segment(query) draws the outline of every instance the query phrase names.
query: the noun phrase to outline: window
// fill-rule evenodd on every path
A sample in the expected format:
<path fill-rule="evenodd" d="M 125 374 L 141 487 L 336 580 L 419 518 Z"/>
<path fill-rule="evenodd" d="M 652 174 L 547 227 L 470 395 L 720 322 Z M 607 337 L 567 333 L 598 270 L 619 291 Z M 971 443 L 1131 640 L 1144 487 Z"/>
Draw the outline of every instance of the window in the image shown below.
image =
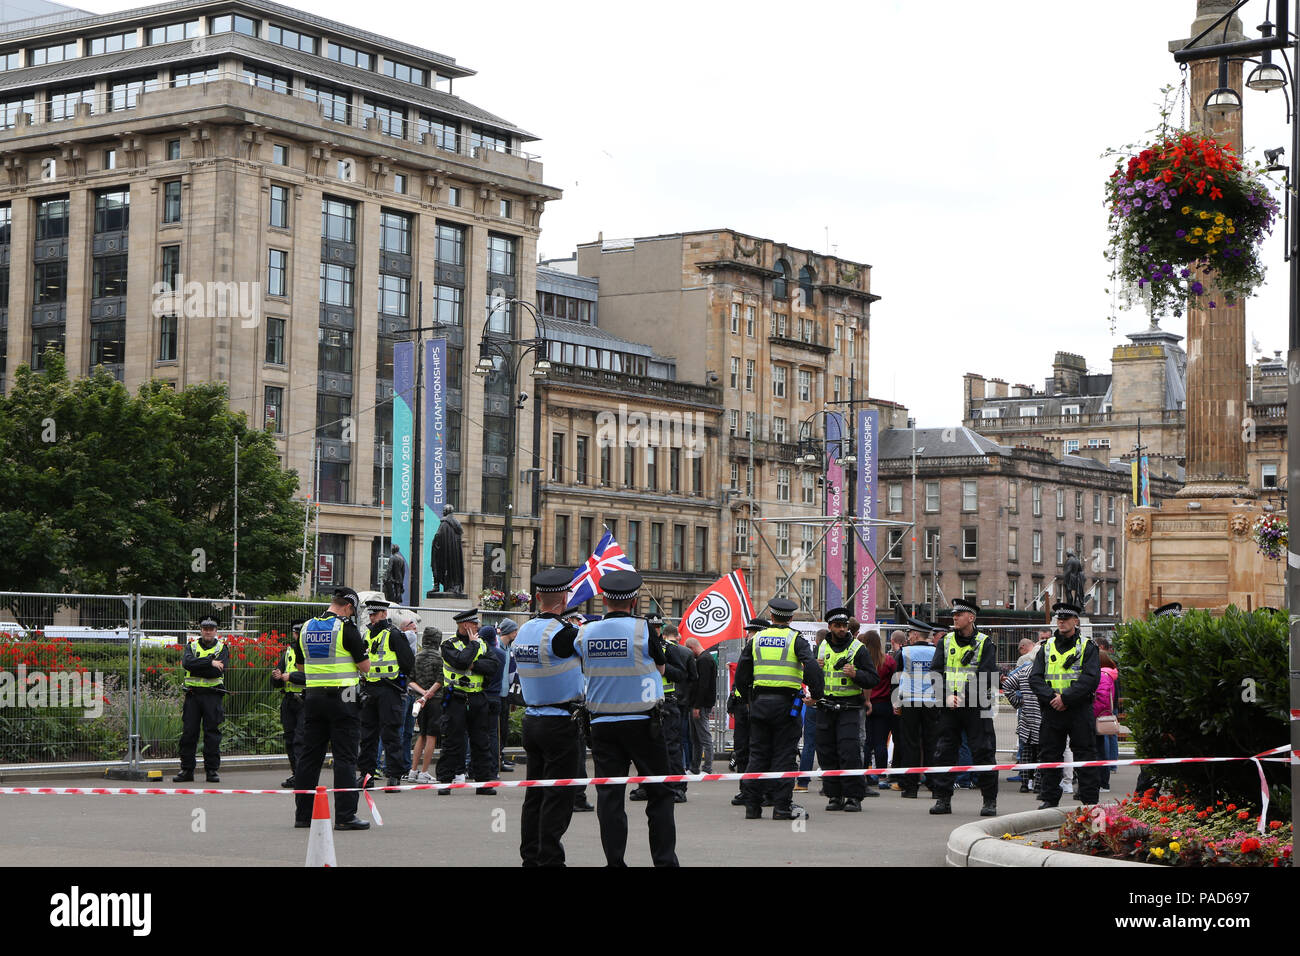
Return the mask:
<path fill-rule="evenodd" d="M 774 299 L 784 299 L 788 298 L 788 278 L 789 267 L 785 260 L 781 259 L 774 264 L 774 270 L 779 274 L 773 280 L 773 289 L 772 294 Z"/>
<path fill-rule="evenodd" d="M 163 223 L 179 223 L 181 219 L 181 199 L 182 185 L 180 180 L 174 180 L 163 183 Z"/>
<path fill-rule="evenodd" d="M 697 454 L 695 448 L 689 452 L 691 460 L 692 484 L 691 491 L 695 494 L 700 494 L 703 490 L 704 471 L 703 470 L 704 462 L 702 454 Z"/>
<path fill-rule="evenodd" d="M 774 313 L 772 324 L 772 335 L 783 338 L 786 337 L 787 331 L 788 315 L 784 313 Z"/>
<path fill-rule="evenodd" d="M 127 293 L 127 255 L 122 255 L 94 257 L 92 272 L 92 298 L 124 297 Z"/>
<path fill-rule="evenodd" d="M 266 431 L 278 434 L 283 431 L 282 424 L 283 387 L 273 386 L 266 386 L 264 390 L 264 427 Z"/>
<path fill-rule="evenodd" d="M 707 570 L 709 565 L 708 556 L 708 527 L 696 527 L 694 533 L 694 557 L 693 570 L 700 572 Z"/>
<path fill-rule="evenodd" d="M 382 60 L 381 70 L 383 74 L 402 81 L 422 86 L 428 86 L 428 71 L 424 69 L 386 58 Z"/>
<path fill-rule="evenodd" d="M 1098 493 L 1094 493 L 1093 498 L 1093 519 L 1094 523 L 1100 523 L 1102 520 L 1102 496 Z"/>
<path fill-rule="evenodd" d="M 1032 533 L 1032 561 L 1036 564 L 1041 564 L 1042 560 L 1042 532 L 1035 529 Z"/>
<path fill-rule="evenodd" d="M 556 515 L 554 520 L 555 526 L 554 549 L 554 561 L 556 565 L 563 566 L 568 565 L 568 525 L 569 519 L 567 515 Z"/>
<path fill-rule="evenodd" d="M 428 137 L 432 144 L 443 150 L 454 152 L 458 152 L 459 127 L 454 120 L 423 111 L 418 116 L 416 127 L 417 133 Z M 452 201 L 451 205 L 459 205 L 458 201 Z M 458 192 L 457 187 L 451 187 L 452 190 Z"/>
<path fill-rule="evenodd" d="M 1263 463 L 1261 466 L 1261 487 L 1264 489 L 1278 489 L 1278 469 L 1279 467 L 1277 463 Z"/>
<path fill-rule="evenodd" d="M 93 368 L 100 365 L 111 366 L 124 364 L 125 355 L 125 320 L 104 322 L 92 322 L 90 330 L 90 355 L 89 366 Z"/>
<path fill-rule="evenodd" d="M 511 151 L 510 139 L 507 135 L 499 134 L 480 128 L 475 128 L 471 131 L 469 144 L 471 149 L 485 149 L 506 152 Z"/>
<path fill-rule="evenodd" d="M 34 98 L 30 98 L 0 102 L 0 126 L 7 129 L 16 126 L 18 114 L 27 114 L 34 122 L 37 117 Z"/>
<path fill-rule="evenodd" d="M 676 571 L 686 570 L 685 545 L 686 528 L 682 525 L 674 525 L 672 539 L 671 570 Z"/>
<path fill-rule="evenodd" d="M 1008 560 L 1014 562 L 1018 561 L 1018 529 L 1011 527 L 1008 531 Z"/>
<path fill-rule="evenodd" d="M 367 97 L 363 99 L 363 119 L 377 118 L 380 131 L 385 134 L 397 138 L 404 138 L 406 121 L 405 112 L 405 107 L 399 104 L 388 103 Z"/>
<path fill-rule="evenodd" d="M 349 374 L 353 373 L 353 351 L 352 332 L 321 327 L 318 329 L 319 371 Z M 350 411 L 341 413 L 350 416 Z"/>
<path fill-rule="evenodd" d="M 488 271 L 493 274 L 503 276 L 514 276 L 516 272 L 516 243 L 513 237 L 490 234 L 488 240 Z"/>
<path fill-rule="evenodd" d="M 1084 502 L 1083 504 L 1084 494 L 1080 491 L 1075 491 L 1075 506 L 1074 511 L 1076 520 L 1082 521 L 1084 517 Z"/>
<path fill-rule="evenodd" d="M 1084 557 L 1083 550 L 1083 543 L 1084 539 L 1082 534 L 1076 534 L 1074 549 L 1076 555 L 1082 561 Z"/>
<path fill-rule="evenodd" d="M 740 313 L 741 307 L 740 303 L 732 302 L 730 308 L 730 330 L 732 334 L 738 334 L 740 329 Z"/>
<path fill-rule="evenodd" d="M 114 149 L 105 149 L 102 154 L 102 168 L 105 170 L 112 170 L 117 168 L 117 151 Z"/>
<path fill-rule="evenodd" d="M 1007 605 L 1008 609 L 1016 609 L 1018 602 L 1018 579 L 1012 577 L 1008 577 Z"/>
<path fill-rule="evenodd" d="M 940 530 L 936 528 L 928 528 L 925 530 L 924 543 L 924 556 L 927 561 L 934 560 L 938 553 L 940 538 Z"/>
<path fill-rule="evenodd" d="M 1068 454 L 1073 454 L 1077 452 L 1079 448 L 1079 440 L 1075 439 L 1065 440 L 1065 452 Z"/>
<path fill-rule="evenodd" d="M 843 387 L 843 376 L 833 376 L 833 400 L 835 404 L 841 403 Z"/>
<path fill-rule="evenodd" d="M 755 437 L 756 429 L 756 413 L 751 411 L 745 411 L 745 420 L 744 433 L 743 437 L 747 438 Z"/>
<path fill-rule="evenodd" d="M 53 349 L 61 352 L 65 352 L 65 326 L 55 326 L 36 328 L 32 329 L 32 351 L 31 368 L 35 371 L 40 371 L 44 369 L 44 360 L 48 350 Z"/>
<path fill-rule="evenodd" d="M 95 194 L 95 211 L 94 232 L 101 233 L 124 231 L 129 227 L 130 197 L 129 189 L 124 188 Z"/>
<path fill-rule="evenodd" d="M 730 490 L 734 492 L 738 490 L 739 486 L 739 464 L 733 461 L 730 465 Z"/>
<path fill-rule="evenodd" d="M 815 489 L 815 476 L 812 472 L 806 471 L 801 474 L 801 502 L 804 504 L 816 504 Z"/>
<path fill-rule="evenodd" d="M 903 508 L 903 485 L 900 483 L 890 483 L 887 489 L 887 509 L 889 513 L 897 514 L 902 512 Z"/>
<path fill-rule="evenodd" d="M 406 277 L 382 272 L 379 276 L 379 311 L 386 315 L 405 317 L 410 317 L 410 280 Z"/>
<path fill-rule="evenodd" d="M 973 480 L 962 480 L 962 512 L 972 512 L 976 511 L 978 506 L 977 481 Z"/>
<path fill-rule="evenodd" d="M 1107 523 L 1113 525 L 1116 521 L 1116 497 L 1110 494 L 1107 498 Z"/>
<path fill-rule="evenodd" d="M 588 437 L 579 435 L 576 439 L 576 453 L 575 457 L 576 473 L 575 480 L 577 484 L 584 485 L 588 483 Z"/>
<path fill-rule="evenodd" d="M 754 490 L 755 474 L 756 470 L 755 466 L 747 466 L 746 469 L 745 495 L 750 498 L 754 497 Z"/>
<path fill-rule="evenodd" d="M 609 487 L 611 483 L 612 454 L 610 445 L 602 444 L 599 450 L 599 482 L 602 487 Z"/>
<path fill-rule="evenodd" d="M 346 90 L 333 87 L 310 79 L 304 82 L 303 99 L 320 104 L 324 118 L 346 124 L 351 124 L 350 94 Z"/>
<path fill-rule="evenodd" d="M 670 467 L 669 480 L 669 490 L 672 492 L 681 492 L 681 448 L 672 448 L 669 452 L 669 463 Z"/>
<path fill-rule="evenodd" d="M 273 71 L 259 65 L 251 64 L 244 64 L 242 70 L 242 79 L 249 85 L 280 94 L 288 94 L 292 87 L 292 78 L 287 74 Z"/>
<path fill-rule="evenodd" d="M 210 17 L 209 35 L 230 32 L 234 32 L 253 37 L 259 37 L 259 21 L 240 15 L 227 15 Z"/>
<path fill-rule="evenodd" d="M 756 313 L 756 307 L 752 305 L 745 306 L 746 335 L 752 339 L 755 335 Z"/>
<path fill-rule="evenodd" d="M 755 361 L 750 359 L 745 362 L 745 390 L 752 393 L 754 389 L 755 365 Z"/>
<path fill-rule="evenodd" d="M 218 77 L 218 68 L 216 64 L 194 66 L 187 70 L 183 69 L 172 70 L 170 85 L 174 88 L 180 88 L 204 84 L 208 82 L 215 81 Z"/>
<path fill-rule="evenodd" d="M 338 44 L 331 41 L 326 41 L 326 57 L 347 65 L 366 70 L 373 70 L 373 59 L 371 54 L 348 46 Z"/>
<path fill-rule="evenodd" d="M 650 526 L 650 532 L 649 553 L 647 557 L 647 567 L 652 570 L 659 570 L 662 566 L 662 557 L 664 525 L 659 522 L 652 522 Z"/>
<path fill-rule="evenodd" d="M 588 516 L 584 516 L 579 518 L 578 555 L 579 560 L 583 560 L 583 555 L 590 555 L 594 549 L 593 534 L 594 519 Z"/>
<path fill-rule="evenodd" d="M 266 329 L 265 363 L 279 365 L 285 365 L 285 336 L 286 322 L 285 318 L 267 317 Z"/>
<path fill-rule="evenodd" d="M 268 255 L 268 272 L 267 295 L 283 297 L 287 295 L 287 251 L 275 249 L 270 249 Z M 325 285 L 322 277 L 322 290 Z"/>
<path fill-rule="evenodd" d="M 66 301 L 67 279 L 67 264 L 66 259 L 36 264 L 34 274 L 37 304 L 57 303 Z"/>
<path fill-rule="evenodd" d="M 776 542 L 776 552 L 779 557 L 786 557 L 790 555 L 790 529 L 788 524 L 784 523 L 779 523 L 775 525 L 774 533 Z"/>
<path fill-rule="evenodd" d="M 347 308 L 351 308 L 353 304 L 353 289 L 354 275 L 352 267 L 320 262 L 320 303 Z"/>
<path fill-rule="evenodd" d="M 400 194 L 406 194 L 408 190 L 408 178 L 406 174 L 400 173 L 394 173 L 393 182 L 394 180 L 394 192 Z"/>
<path fill-rule="evenodd" d="M 1001 417 L 1001 409 L 996 407 L 985 407 L 980 409 L 980 417 L 983 419 L 997 419 Z"/>
<path fill-rule="evenodd" d="M 355 232 L 355 208 L 352 203 L 326 198 L 322 202 L 322 236 L 330 240 L 353 243 Z"/>
<path fill-rule="evenodd" d="M 1032 513 L 1033 517 L 1041 517 L 1042 513 L 1042 487 L 1039 485 L 1033 485 L 1031 490 L 1032 502 Z"/>
<path fill-rule="evenodd" d="M 267 38 L 270 42 L 313 54 L 317 53 L 317 42 L 316 38 L 276 25 L 270 25 L 267 31 Z"/>
<path fill-rule="evenodd" d="M 784 398 L 786 394 L 786 385 L 787 369 L 783 366 L 774 366 L 772 370 L 773 376 L 773 396 L 779 398 Z"/>
<path fill-rule="evenodd" d="M 1108 585 L 1106 589 L 1106 596 L 1107 616 L 1115 616 L 1116 594 L 1116 587 L 1113 585 Z"/>
<path fill-rule="evenodd" d="M 777 416 L 773 418 L 772 440 L 778 442 L 785 442 L 786 438 L 786 427 L 787 421 L 784 417 Z"/>
<path fill-rule="evenodd" d="M 105 100 L 105 106 L 108 111 L 119 111 L 136 107 L 140 94 L 159 88 L 156 74 L 151 73 L 143 76 L 117 81 L 108 86 L 108 94 Z M 179 159 L 179 140 L 167 141 L 168 159 Z M 172 142 L 176 144 L 174 157 L 170 154 Z"/>
<path fill-rule="evenodd" d="M 440 222 L 437 227 L 436 246 L 435 253 L 438 263 L 461 266 L 465 265 L 464 248 L 464 239 L 465 231 L 463 227 Z"/>
<path fill-rule="evenodd" d="M 1106 566 L 1108 570 L 1115 570 L 1116 566 L 1116 537 L 1111 537 L 1107 539 L 1106 558 Z"/>
<path fill-rule="evenodd" d="M 0 54 L 0 71 L 6 71 L 22 68 L 23 64 L 22 50 L 16 50 L 8 53 Z"/>
<path fill-rule="evenodd" d="M 200 22 L 197 18 L 189 21 L 151 28 L 148 33 L 148 41 L 149 45 L 171 42 L 184 39 L 190 39 L 199 36 Z"/>
<path fill-rule="evenodd" d="M 654 491 L 658 491 L 658 479 L 656 454 L 657 450 L 654 445 L 646 447 L 646 486 L 647 490 Z"/>
<path fill-rule="evenodd" d="M 962 530 L 962 559 L 967 560 L 976 559 L 978 556 L 978 540 L 977 529 L 972 527 L 964 527 Z"/>
<path fill-rule="evenodd" d="M 1018 480 L 1010 480 L 1008 484 L 1008 513 L 1018 513 Z"/>
<path fill-rule="evenodd" d="M 731 390 L 739 388 L 740 358 L 732 356 L 730 360 L 730 377 L 729 381 Z"/>
<path fill-rule="evenodd" d="M 797 377 L 798 399 L 805 402 L 811 401 L 811 393 L 812 375 L 811 371 L 805 370 L 798 370 Z"/>
<path fill-rule="evenodd" d="M 729 435 L 734 437 L 738 434 L 739 418 L 739 411 L 736 409 L 728 409 L 729 431 Z"/>
<path fill-rule="evenodd" d="M 138 37 L 135 31 L 110 35 L 93 38 L 89 41 L 89 55 L 93 56 L 138 48 Z"/>
<path fill-rule="evenodd" d="M 779 467 L 777 470 L 777 501 L 790 501 L 790 469 L 786 467 Z"/>
<path fill-rule="evenodd" d="M 1038 416 L 1038 406 L 1034 405 L 1028 406 L 1020 406 L 1018 410 L 1018 415 L 1023 418 L 1034 418 Z"/>
<path fill-rule="evenodd" d="M 1056 536 L 1056 564 L 1061 567 L 1064 563 L 1066 546 L 1065 541 L 1065 534 L 1058 532 Z"/>
<path fill-rule="evenodd" d="M 630 520 L 624 545 L 625 553 L 630 563 L 636 567 L 640 567 L 640 551 L 639 546 L 641 522 L 636 520 Z"/>
<path fill-rule="evenodd" d="M 176 291 L 176 286 L 180 270 L 180 245 L 170 245 L 161 247 L 160 254 L 160 281 L 168 291 Z"/>
<path fill-rule="evenodd" d="M 737 518 L 735 522 L 733 538 L 734 542 L 734 553 L 739 554 L 747 554 L 749 551 L 749 523 L 747 519 L 743 518 Z"/>
<path fill-rule="evenodd" d="M 1071 405 L 1063 405 L 1061 411 L 1063 417 L 1080 416 L 1080 406 L 1076 404 Z"/>
<path fill-rule="evenodd" d="M 632 488 L 636 486 L 636 471 L 635 448 L 629 445 L 623 449 L 623 485 L 627 488 Z"/>
<path fill-rule="evenodd" d="M 166 141 L 166 160 L 179 160 L 181 156 L 180 146 L 181 142 L 178 138 Z M 275 147 L 278 149 L 283 149 L 283 147 Z"/>
<path fill-rule="evenodd" d="M 963 600 L 978 602 L 978 578 L 974 577 L 963 577 L 961 580 L 961 592 Z"/>
<path fill-rule="evenodd" d="M 175 314 L 161 316 L 159 320 L 159 347 L 157 361 L 176 361 L 178 352 L 178 320 Z"/>
<path fill-rule="evenodd" d="M 56 63 L 79 57 L 78 48 L 76 41 L 29 50 L 28 66 L 36 66 Z"/>
<path fill-rule="evenodd" d="M 270 217 L 269 226 L 277 228 L 288 228 L 289 218 L 289 187 L 273 184 L 270 188 Z"/>
<path fill-rule="evenodd" d="M 1065 516 L 1065 494 L 1064 489 L 1056 489 L 1056 517 L 1062 520 Z"/>
<path fill-rule="evenodd" d="M 94 88 L 70 90 L 51 93 L 47 103 L 47 121 L 52 122 L 69 119 L 75 116 L 77 106 L 82 103 L 90 104 L 92 114 L 94 110 Z"/>
<path fill-rule="evenodd" d="M 449 186 L 447 204 L 456 207 L 461 205 L 461 187 Z"/>
<path fill-rule="evenodd" d="M 561 483 L 565 481 L 564 468 L 564 454 L 565 436 L 561 433 L 553 433 L 551 448 L 551 481 Z"/>
<path fill-rule="evenodd" d="M 289 147 L 282 144 L 273 144 L 273 164 L 284 166 L 289 166 Z M 179 140 L 177 144 L 179 147 Z"/>
<path fill-rule="evenodd" d="M 925 481 L 924 486 L 925 499 L 924 510 L 928 513 L 937 513 L 940 509 L 940 482 L 936 481 Z"/>
<path fill-rule="evenodd" d="M 896 528 L 888 529 L 887 537 L 886 560 L 902 560 L 902 552 L 903 530 Z"/>

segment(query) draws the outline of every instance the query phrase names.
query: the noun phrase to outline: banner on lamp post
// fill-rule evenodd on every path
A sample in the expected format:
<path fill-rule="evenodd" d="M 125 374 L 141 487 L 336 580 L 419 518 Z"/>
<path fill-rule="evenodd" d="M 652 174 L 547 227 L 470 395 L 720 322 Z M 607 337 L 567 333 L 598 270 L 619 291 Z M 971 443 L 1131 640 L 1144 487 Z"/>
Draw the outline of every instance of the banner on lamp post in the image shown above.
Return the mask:
<path fill-rule="evenodd" d="M 432 339 L 424 343 L 425 352 L 424 357 L 425 368 L 423 470 L 424 480 L 423 497 L 422 550 L 423 570 L 421 580 L 428 583 L 431 589 L 438 586 L 433 574 L 433 540 L 440 526 L 446 498 L 446 394 L 447 386 L 446 363 L 447 352 L 446 339 Z"/>
<path fill-rule="evenodd" d="M 410 604 L 419 604 L 410 593 L 410 569 L 412 565 L 412 532 L 415 490 L 413 486 L 414 452 L 413 414 L 415 398 L 415 344 L 411 342 L 396 342 L 394 346 L 393 379 L 393 460 L 391 496 L 392 508 L 391 542 L 399 548 L 406 560 L 406 570 L 401 583 L 403 598 Z"/>
<path fill-rule="evenodd" d="M 833 519 L 843 518 L 845 509 L 844 467 L 837 462 L 843 456 L 842 447 L 845 433 L 843 417 L 838 413 L 828 413 L 826 417 L 825 506 L 827 515 Z M 844 571 L 846 538 L 843 526 L 837 521 L 832 521 L 825 539 L 825 583 L 824 608 L 843 607 L 844 599 Z"/>
<path fill-rule="evenodd" d="M 869 519 L 874 519 L 877 488 L 878 444 L 878 413 L 873 410 L 863 410 L 858 413 L 857 426 L 857 457 L 856 517 L 868 520 L 857 527 L 854 537 L 856 575 L 859 582 L 865 582 L 857 592 L 854 602 L 854 616 L 864 625 L 876 620 L 878 574 L 875 574 L 876 532 Z"/>

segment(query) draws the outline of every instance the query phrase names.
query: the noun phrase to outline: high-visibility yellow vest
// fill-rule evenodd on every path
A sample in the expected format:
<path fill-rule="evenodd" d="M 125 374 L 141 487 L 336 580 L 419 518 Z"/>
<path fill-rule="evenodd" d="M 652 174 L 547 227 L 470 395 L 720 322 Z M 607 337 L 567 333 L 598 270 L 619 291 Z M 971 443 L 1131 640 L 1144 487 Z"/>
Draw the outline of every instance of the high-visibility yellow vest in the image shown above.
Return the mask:
<path fill-rule="evenodd" d="M 986 638 L 982 633 L 975 633 L 973 642 L 969 646 L 963 647 L 957 643 L 955 632 L 950 632 L 944 636 L 944 650 L 945 660 L 944 673 L 947 694 L 964 696 L 971 676 L 977 672 L 979 662 L 982 655 Z"/>
<path fill-rule="evenodd" d="M 292 643 L 286 648 L 285 661 L 285 691 L 288 693 L 295 693 L 300 694 L 305 690 L 305 686 L 293 683 L 289 679 L 289 675 L 293 673 L 297 668 L 297 654 Z"/>
<path fill-rule="evenodd" d="M 1058 693 L 1067 689 L 1080 677 L 1087 640 L 1080 634 L 1074 645 L 1063 653 L 1057 650 L 1055 635 L 1048 640 L 1045 647 L 1046 658 L 1045 673 L 1046 682 Z"/>
<path fill-rule="evenodd" d="M 367 627 L 366 637 L 371 665 L 364 679 L 369 682 L 376 682 L 383 679 L 396 677 L 399 672 L 398 658 L 391 645 L 392 628 L 386 620 L 377 625 L 371 625 Z"/>
<path fill-rule="evenodd" d="M 187 671 L 182 684 L 186 687 L 211 688 L 223 685 L 224 675 L 213 678 L 199 678 Z M 189 645 L 196 656 L 200 658 L 213 657 L 220 653 L 224 646 L 223 641 L 219 638 L 210 648 L 205 648 L 200 641 L 191 641 Z"/>
<path fill-rule="evenodd" d="M 460 690 L 466 693 L 482 693 L 485 685 L 485 676 L 468 669 L 462 671 L 452 667 L 444 654 L 443 661 L 444 684 L 450 689 Z M 486 647 L 484 641 L 477 641 L 478 649 L 470 666 L 485 653 Z M 467 645 L 465 638 L 458 638 L 452 642 L 452 647 L 458 650 L 463 650 Z"/>
<path fill-rule="evenodd" d="M 797 658 L 795 641 L 799 638 L 798 632 L 791 628 L 776 626 L 759 632 L 752 640 L 754 687 L 773 687 L 797 690 L 802 686 L 802 667 Z"/>
<path fill-rule="evenodd" d="M 330 615 L 323 615 L 309 621 L 303 626 L 300 639 L 303 647 L 306 688 L 355 686 L 360 678 L 356 663 L 343 644 L 344 620 Z"/>
<path fill-rule="evenodd" d="M 863 646 L 855 637 L 843 651 L 836 651 L 830 646 L 829 641 L 823 643 L 822 654 L 825 682 L 824 696 L 841 697 L 860 697 L 863 691 L 852 679 L 843 674 L 841 670 L 846 663 L 852 663 L 857 653 Z"/>

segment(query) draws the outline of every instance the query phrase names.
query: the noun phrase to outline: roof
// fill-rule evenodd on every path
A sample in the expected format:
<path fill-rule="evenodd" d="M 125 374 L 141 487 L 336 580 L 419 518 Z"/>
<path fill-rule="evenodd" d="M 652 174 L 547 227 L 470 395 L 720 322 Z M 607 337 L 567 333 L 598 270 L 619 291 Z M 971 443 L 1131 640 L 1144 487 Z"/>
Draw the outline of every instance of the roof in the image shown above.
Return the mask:
<path fill-rule="evenodd" d="M 883 429 L 878 436 L 878 454 L 880 460 L 911 458 L 913 451 L 913 431 L 918 459 L 922 460 L 972 456 L 1012 454 L 1014 450 L 1003 446 L 965 427 L 949 428 Z"/>
<path fill-rule="evenodd" d="M 334 83 L 343 84 L 402 102 L 409 102 L 474 122 L 500 127 L 528 140 L 538 139 L 504 119 L 479 108 L 454 95 L 402 82 L 375 72 L 348 66 L 330 59 L 295 50 L 263 40 L 231 32 L 203 38 L 202 52 L 195 52 L 193 39 L 142 47 L 122 52 L 74 59 L 52 64 L 9 71 L 0 75 L 0 91 L 10 90 L 83 80 L 90 82 L 108 74 L 131 73 L 176 63 L 205 61 L 221 54 L 235 53 Z"/>
<path fill-rule="evenodd" d="M 545 317 L 542 321 L 547 339 L 578 345 L 613 350 L 652 357 L 656 357 L 653 348 L 648 345 L 627 340 L 614 335 L 596 326 L 554 318 Z"/>

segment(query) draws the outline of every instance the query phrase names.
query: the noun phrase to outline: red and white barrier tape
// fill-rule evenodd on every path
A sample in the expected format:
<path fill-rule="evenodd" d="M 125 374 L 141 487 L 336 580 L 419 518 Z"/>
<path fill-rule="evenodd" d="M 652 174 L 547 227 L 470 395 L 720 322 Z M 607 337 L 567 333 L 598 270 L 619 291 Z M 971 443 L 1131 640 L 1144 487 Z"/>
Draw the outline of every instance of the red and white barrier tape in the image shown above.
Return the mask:
<path fill-rule="evenodd" d="M 404 784 L 392 787 L 381 786 L 373 788 L 378 792 L 417 790 L 576 787 L 611 785 L 795 779 L 824 777 L 891 776 L 948 773 L 971 773 L 1092 767 L 1140 766 L 1254 761 L 1289 762 L 1295 757 L 1277 755 L 1290 754 L 1291 748 L 1288 744 L 1251 757 L 1132 758 L 1110 760 L 937 766 L 898 768 L 865 768 L 838 770 L 778 771 L 744 773 L 646 775 L 535 780 L 475 781 L 460 783 Z M 62 787 L 0 787 L 0 795 L 267 795 L 314 794 L 316 790 L 244 789 Z M 373 808 L 369 790 L 358 788 L 326 788 L 327 792 L 363 792 Z"/>

